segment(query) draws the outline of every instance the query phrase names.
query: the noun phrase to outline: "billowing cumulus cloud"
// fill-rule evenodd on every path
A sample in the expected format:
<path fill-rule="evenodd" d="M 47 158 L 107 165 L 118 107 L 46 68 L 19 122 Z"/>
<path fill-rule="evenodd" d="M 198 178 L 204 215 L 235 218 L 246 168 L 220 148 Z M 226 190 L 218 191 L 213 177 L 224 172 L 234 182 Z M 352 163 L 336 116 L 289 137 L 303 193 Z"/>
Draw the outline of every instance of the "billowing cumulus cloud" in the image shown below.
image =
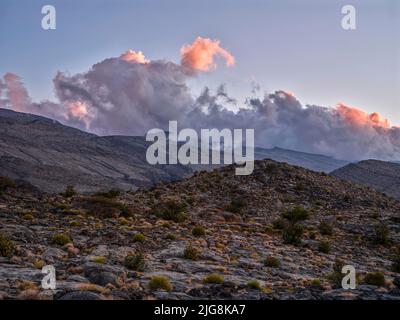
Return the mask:
<path fill-rule="evenodd" d="M 3 78 L 3 81 L 0 88 L 5 94 L 5 95 L 0 103 L 5 106 L 10 105 L 16 111 L 25 112 L 29 112 L 29 107 L 31 103 L 29 95 L 22 82 L 19 76 L 15 74 L 11 73 L 6 73 Z M 0 98 L 2 92 L 0 90 Z"/>
<path fill-rule="evenodd" d="M 0 82 L 0 107 L 38 114 L 56 119 L 65 124 L 102 135 L 143 135 L 152 128 L 168 129 L 168 120 L 177 120 L 180 128 L 193 128 L 199 130 L 203 128 L 254 128 L 257 147 L 280 147 L 330 155 L 339 158 L 351 160 L 374 158 L 389 160 L 400 160 L 400 128 L 390 126 L 389 122 L 375 113 L 369 114 L 359 109 L 341 104 L 334 107 L 302 105 L 291 92 L 279 91 L 258 98 L 255 91 L 238 112 L 231 111 L 233 106 L 237 109 L 238 102 L 230 96 L 222 86 L 214 93 L 206 87 L 199 97 L 192 96 L 187 83 L 191 77 L 195 77 L 198 71 L 211 69 L 214 63 L 212 53 L 200 64 L 194 63 L 195 58 L 189 58 L 193 48 L 199 45 L 198 39 L 184 50 L 181 64 L 163 60 L 146 60 L 142 52 L 128 51 L 120 56 L 106 59 L 92 66 L 87 72 L 73 75 L 58 72 L 53 80 L 58 102 L 44 101 L 37 103 L 32 102 L 21 80 L 16 75 L 6 74 Z M 197 72 L 188 72 L 189 67 Z"/>
<path fill-rule="evenodd" d="M 197 100 L 198 106 L 191 112 L 189 121 L 195 128 L 197 124 L 207 123 L 209 127 L 225 128 L 255 128 L 256 145 L 269 148 L 276 146 L 314 153 L 319 153 L 333 156 L 341 159 L 356 160 L 371 158 L 390 160 L 400 160 L 400 128 L 390 126 L 387 120 L 382 120 L 378 114 L 374 113 L 370 115 L 358 109 L 342 104 L 331 108 L 320 106 L 310 105 L 304 106 L 297 100 L 293 94 L 282 91 L 278 91 L 261 98 L 253 98 L 248 100 L 248 106 L 235 113 L 226 109 L 227 99 L 218 92 L 214 95 L 210 94 L 209 90 L 205 90 Z"/>
<path fill-rule="evenodd" d="M 213 40 L 206 38 L 199 37 L 190 45 L 186 45 L 181 48 L 181 64 L 190 70 L 199 71 L 209 71 L 216 68 L 215 57 L 219 56 L 223 58 L 226 62 L 226 66 L 233 66 L 235 63 L 235 59 L 233 55 L 225 49 L 220 46 L 220 40 Z"/>
<path fill-rule="evenodd" d="M 120 56 L 121 59 L 128 62 L 135 62 L 144 64 L 149 62 L 150 61 L 146 59 L 144 55 L 141 51 L 136 52 L 130 49 L 124 53 Z"/>

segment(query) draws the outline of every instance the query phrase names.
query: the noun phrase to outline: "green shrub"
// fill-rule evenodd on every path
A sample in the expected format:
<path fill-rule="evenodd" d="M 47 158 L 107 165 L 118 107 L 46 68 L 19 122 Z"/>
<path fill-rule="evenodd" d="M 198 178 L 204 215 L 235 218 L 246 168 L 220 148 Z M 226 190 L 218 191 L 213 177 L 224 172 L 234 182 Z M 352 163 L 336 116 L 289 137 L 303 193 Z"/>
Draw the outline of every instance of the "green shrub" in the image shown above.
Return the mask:
<path fill-rule="evenodd" d="M 275 258 L 277 257 L 270 256 L 268 257 L 264 260 L 264 265 L 267 267 L 275 268 L 279 268 L 280 267 L 280 263 L 279 259 Z"/>
<path fill-rule="evenodd" d="M 0 233 L 0 256 L 5 257 L 11 257 L 14 253 L 16 249 L 14 243 L 6 236 Z"/>
<path fill-rule="evenodd" d="M 134 242 L 141 242 L 141 243 L 145 241 L 146 238 L 144 234 L 140 233 L 135 233 L 137 234 L 134 234 L 132 238 Z"/>
<path fill-rule="evenodd" d="M 396 255 L 392 261 L 392 271 L 398 273 L 400 273 L 400 255 Z"/>
<path fill-rule="evenodd" d="M 328 273 L 328 280 L 336 287 L 340 287 L 341 285 L 342 280 L 345 275 L 343 273 L 342 275 L 342 270 L 345 264 L 344 263 L 342 260 L 336 259 L 332 269 L 332 271 L 329 275 Z"/>
<path fill-rule="evenodd" d="M 252 280 L 248 281 L 247 286 L 252 289 L 256 290 L 260 290 L 262 289 L 260 284 L 259 281 L 258 281 L 254 279 L 255 280 Z"/>
<path fill-rule="evenodd" d="M 318 289 L 322 288 L 322 284 L 320 279 L 316 278 L 317 279 L 313 279 L 310 284 L 312 286 L 310 287 L 318 288 Z"/>
<path fill-rule="evenodd" d="M 103 218 L 110 218 L 118 216 L 128 217 L 133 215 L 130 208 L 113 199 L 106 198 L 101 196 L 92 196 L 90 197 L 83 197 L 80 199 L 81 205 L 86 211 L 87 209 L 88 214 L 96 216 Z"/>
<path fill-rule="evenodd" d="M 330 243 L 327 241 L 320 241 L 318 244 L 318 251 L 322 253 L 328 254 L 330 252 L 331 248 Z"/>
<path fill-rule="evenodd" d="M 184 258 L 188 260 L 198 260 L 200 255 L 200 254 L 199 250 L 192 246 L 193 245 L 188 245 L 185 249 L 183 255 Z"/>
<path fill-rule="evenodd" d="M 123 217 L 128 218 L 126 217 L 131 217 L 133 216 L 133 212 L 132 211 L 128 206 L 124 204 L 120 204 L 120 215 Z"/>
<path fill-rule="evenodd" d="M 112 199 L 118 197 L 121 193 L 120 191 L 115 189 L 112 189 L 107 192 L 99 192 L 95 194 L 95 196 L 106 197 L 104 198 Z"/>
<path fill-rule="evenodd" d="M 77 194 L 73 186 L 69 185 L 68 187 L 67 185 L 65 192 L 63 194 L 64 197 L 69 198 L 70 198 L 76 195 Z"/>
<path fill-rule="evenodd" d="M 171 233 L 167 233 L 165 237 L 168 241 L 169 240 L 173 241 L 177 239 L 177 236 L 175 234 Z"/>
<path fill-rule="evenodd" d="M 205 228 L 201 226 L 198 226 L 194 227 L 192 231 L 192 235 L 196 237 L 204 236 L 206 234 L 205 229 Z"/>
<path fill-rule="evenodd" d="M 101 264 L 105 264 L 107 260 L 107 258 L 103 256 L 95 256 L 91 258 L 91 261 L 95 263 Z"/>
<path fill-rule="evenodd" d="M 64 245 L 72 242 L 69 236 L 65 234 L 61 233 L 59 234 L 57 234 L 53 235 L 52 240 L 53 243 L 59 245 L 63 246 Z"/>
<path fill-rule="evenodd" d="M 277 218 L 279 219 L 274 220 L 272 224 L 274 229 L 278 230 L 282 230 L 286 227 L 287 223 L 285 219 L 281 218 Z"/>
<path fill-rule="evenodd" d="M 304 230 L 303 226 L 296 224 L 289 224 L 283 229 L 282 236 L 283 240 L 285 244 L 300 245 L 302 241 L 302 237 Z"/>
<path fill-rule="evenodd" d="M 298 206 L 295 207 L 282 213 L 282 217 L 290 222 L 294 223 L 309 219 L 309 214 L 307 210 L 305 208 Z"/>
<path fill-rule="evenodd" d="M 374 226 L 374 232 L 372 240 L 374 244 L 381 245 L 385 245 L 389 243 L 389 231 L 388 227 L 383 224 L 379 224 Z"/>
<path fill-rule="evenodd" d="M 32 220 L 34 219 L 34 216 L 33 215 L 28 213 L 28 214 L 23 215 L 23 217 L 21 217 L 25 220 L 29 220 L 27 221 Z"/>
<path fill-rule="evenodd" d="M 153 208 L 153 213 L 157 216 L 166 220 L 170 220 L 176 222 L 180 222 L 184 221 L 187 217 L 185 210 L 186 210 L 186 205 L 182 202 L 177 201 L 170 199 L 159 203 L 154 207 Z"/>
<path fill-rule="evenodd" d="M 233 199 L 230 204 L 226 207 L 226 210 L 233 213 L 240 213 L 247 207 L 247 203 L 245 200 L 241 199 Z"/>
<path fill-rule="evenodd" d="M 224 279 L 224 277 L 223 276 L 216 273 L 212 273 L 208 275 L 203 279 L 203 283 L 208 284 L 219 284 L 223 283 Z"/>
<path fill-rule="evenodd" d="M 329 222 L 325 221 L 321 221 L 319 225 L 319 230 L 321 234 L 321 235 L 330 236 L 333 234 L 333 228 L 331 224 Z"/>
<path fill-rule="evenodd" d="M 128 254 L 124 259 L 124 263 L 125 267 L 131 270 L 138 271 L 142 272 L 145 268 L 146 263 L 144 254 L 141 252 L 140 252 L 136 254 Z"/>
<path fill-rule="evenodd" d="M 372 273 L 367 273 L 364 278 L 364 282 L 369 285 L 379 286 L 383 286 L 385 283 L 385 278 L 383 273 L 381 272 L 374 272 Z"/>
<path fill-rule="evenodd" d="M 12 188 L 16 188 L 16 186 L 15 182 L 11 179 L 7 177 L 1 176 L 0 177 L 0 193 L 2 193 L 7 190 L 5 189 Z"/>
<path fill-rule="evenodd" d="M 151 290 L 157 290 L 161 289 L 170 292 L 168 291 L 172 291 L 173 287 L 168 278 L 164 276 L 153 276 L 150 281 L 148 285 Z"/>

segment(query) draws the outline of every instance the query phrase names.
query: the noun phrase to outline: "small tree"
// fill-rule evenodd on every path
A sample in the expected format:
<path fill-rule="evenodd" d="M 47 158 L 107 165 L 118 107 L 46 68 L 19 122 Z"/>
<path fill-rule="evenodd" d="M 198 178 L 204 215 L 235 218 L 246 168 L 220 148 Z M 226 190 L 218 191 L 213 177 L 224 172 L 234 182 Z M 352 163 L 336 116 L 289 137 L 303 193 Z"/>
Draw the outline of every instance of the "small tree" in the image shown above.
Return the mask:
<path fill-rule="evenodd" d="M 374 229 L 373 242 L 378 245 L 384 245 L 389 243 L 389 231 L 388 227 L 383 224 L 379 224 L 374 227 Z"/>
<path fill-rule="evenodd" d="M 282 235 L 284 243 L 296 245 L 300 245 L 302 236 L 304 231 L 304 229 L 300 222 L 308 219 L 309 215 L 308 211 L 301 207 L 297 206 L 292 209 L 286 211 L 282 214 L 282 218 L 286 220 L 287 222 L 282 231 Z"/>
<path fill-rule="evenodd" d="M 64 195 L 66 198 L 70 198 L 74 196 L 75 194 L 76 196 L 76 192 L 73 186 L 69 185 L 68 187 L 67 185 L 65 192 L 64 191 Z"/>

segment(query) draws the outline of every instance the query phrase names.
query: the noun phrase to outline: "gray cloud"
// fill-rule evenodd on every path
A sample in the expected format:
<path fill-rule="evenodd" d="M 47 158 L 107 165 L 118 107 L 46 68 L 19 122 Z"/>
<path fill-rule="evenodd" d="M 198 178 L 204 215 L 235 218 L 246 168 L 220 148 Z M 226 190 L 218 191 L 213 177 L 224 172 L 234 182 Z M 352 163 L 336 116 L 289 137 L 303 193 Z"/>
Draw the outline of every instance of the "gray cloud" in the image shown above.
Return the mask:
<path fill-rule="evenodd" d="M 291 94 L 280 91 L 257 98 L 254 91 L 243 108 L 236 112 L 231 111 L 230 105 L 237 107 L 237 101 L 229 96 L 222 85 L 214 94 L 207 87 L 197 99 L 190 92 L 187 81 L 196 74 L 189 74 L 185 67 L 165 60 L 151 61 L 143 59 L 130 59 L 110 58 L 96 64 L 86 73 L 71 75 L 58 72 L 54 79 L 54 85 L 58 103 L 47 101 L 33 104 L 20 79 L 15 75 L 6 75 L 0 83 L 0 106 L 20 111 L 34 113 L 54 118 L 66 124 L 102 135 L 143 135 L 150 129 L 155 128 L 168 129 L 168 120 L 177 120 L 180 128 L 255 128 L 256 145 L 266 147 L 274 146 L 330 155 L 339 158 L 352 160 L 375 158 L 388 160 L 400 158 L 400 129 L 390 125 L 376 114 L 368 114 L 360 110 L 342 105 L 332 108 L 313 105 L 304 106 Z"/>

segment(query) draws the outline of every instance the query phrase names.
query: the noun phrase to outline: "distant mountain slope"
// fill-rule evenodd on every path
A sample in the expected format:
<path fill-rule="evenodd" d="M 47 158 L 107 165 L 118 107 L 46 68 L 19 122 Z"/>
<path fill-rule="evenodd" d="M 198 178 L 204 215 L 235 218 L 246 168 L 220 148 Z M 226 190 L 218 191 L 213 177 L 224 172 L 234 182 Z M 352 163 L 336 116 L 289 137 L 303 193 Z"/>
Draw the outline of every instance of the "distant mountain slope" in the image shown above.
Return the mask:
<path fill-rule="evenodd" d="M 324 172 L 328 173 L 336 169 L 347 165 L 349 161 L 342 160 L 338 160 L 334 158 L 322 155 L 306 153 L 297 151 L 283 149 L 275 147 L 271 149 L 255 148 L 255 159 L 259 160 L 268 158 L 278 162 L 284 162 L 289 164 L 298 166 L 315 171 L 320 172 Z"/>
<path fill-rule="evenodd" d="M 116 188 L 126 190 L 150 184 L 159 180 L 167 181 L 174 180 L 191 174 L 191 169 L 180 165 L 162 166 L 153 166 L 148 164 L 145 158 L 146 150 L 149 143 L 141 137 L 101 137 L 65 126 L 56 121 L 39 116 L 14 112 L 9 110 L 0 109 L 0 175 L 27 181 L 44 191 L 53 192 L 59 192 L 65 189 L 66 185 L 74 185 L 80 192 L 92 192 L 105 189 Z"/>
<path fill-rule="evenodd" d="M 374 160 L 366 160 L 356 163 L 349 164 L 339 169 L 333 171 L 331 175 L 347 180 L 367 185 L 379 191 L 398 199 L 400 199 L 400 164 L 389 162 Z"/>
<path fill-rule="evenodd" d="M 146 150 L 150 143 L 142 137 L 114 136 L 101 137 L 72 128 L 53 120 L 35 115 L 20 113 L 5 109 L 0 109 L 0 175 L 8 176 L 17 180 L 24 180 L 41 189 L 48 192 L 60 192 L 68 185 L 73 185 L 81 192 L 93 192 L 106 189 L 115 188 L 126 190 L 149 185 L 155 182 L 176 180 L 191 175 L 193 171 L 212 170 L 222 165 L 194 165 L 190 166 L 172 165 L 165 165 L 153 166 L 148 164 L 145 158 Z M 259 160 L 268 158 L 279 162 L 283 162 L 316 171 L 328 172 L 347 165 L 349 161 L 339 160 L 326 156 L 276 148 L 271 149 L 255 148 L 255 159 Z"/>

